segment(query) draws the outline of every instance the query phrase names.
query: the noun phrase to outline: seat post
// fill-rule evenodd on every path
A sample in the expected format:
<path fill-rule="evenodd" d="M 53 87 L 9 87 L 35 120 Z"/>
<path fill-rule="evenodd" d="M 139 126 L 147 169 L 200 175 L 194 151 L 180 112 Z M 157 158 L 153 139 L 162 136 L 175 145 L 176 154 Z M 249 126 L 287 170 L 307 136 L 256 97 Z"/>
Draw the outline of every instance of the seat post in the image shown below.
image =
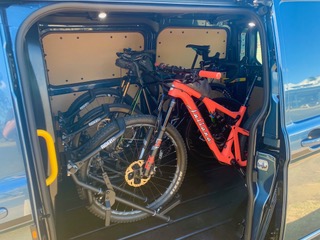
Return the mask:
<path fill-rule="evenodd" d="M 192 69 L 194 69 L 196 63 L 198 58 L 198 54 L 197 51 L 193 61 L 191 68 Z"/>

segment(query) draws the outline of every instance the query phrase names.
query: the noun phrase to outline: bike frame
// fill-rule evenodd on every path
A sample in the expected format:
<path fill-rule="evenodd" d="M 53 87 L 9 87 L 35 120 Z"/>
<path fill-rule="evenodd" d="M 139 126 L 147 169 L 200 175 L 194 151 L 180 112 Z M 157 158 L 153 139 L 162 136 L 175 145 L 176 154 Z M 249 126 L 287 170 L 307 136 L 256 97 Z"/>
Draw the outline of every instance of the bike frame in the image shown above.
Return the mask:
<path fill-rule="evenodd" d="M 200 131 L 207 144 L 215 155 L 219 162 L 230 165 L 237 164 L 242 167 L 244 167 L 248 164 L 246 159 L 242 159 L 240 146 L 239 135 L 249 136 L 249 131 L 240 127 L 240 125 L 246 112 L 247 107 L 243 104 L 238 111 L 231 111 L 216 102 L 215 101 L 203 96 L 198 92 L 192 88 L 178 80 L 174 80 L 168 94 L 168 95 L 172 97 L 171 103 L 161 130 L 154 146 L 154 149 L 146 162 L 145 168 L 148 175 L 151 167 L 154 163 L 154 159 L 158 148 L 161 143 L 164 130 L 173 108 L 176 98 L 181 99 L 186 106 L 195 123 Z M 220 151 L 209 129 L 192 97 L 196 98 L 203 102 L 210 113 L 212 113 L 218 110 L 227 115 L 235 120 L 235 124 L 231 126 L 230 133 L 222 150 Z"/>
<path fill-rule="evenodd" d="M 169 96 L 176 98 L 180 98 L 184 103 L 206 142 L 217 158 L 221 162 L 231 165 L 231 161 L 234 160 L 241 166 L 246 166 L 247 160 L 242 159 L 239 139 L 239 133 L 245 136 L 249 136 L 249 132 L 246 130 L 240 127 L 240 125 L 246 112 L 246 107 L 242 105 L 238 111 L 231 111 L 207 97 L 203 97 L 200 93 L 178 80 L 175 80 L 171 88 L 168 93 Z M 231 128 L 230 132 L 224 147 L 223 147 L 222 151 L 220 151 L 213 138 L 206 123 L 205 122 L 199 110 L 192 97 L 194 97 L 202 101 L 205 105 L 209 113 L 216 112 L 214 111 L 218 110 L 236 120 L 235 124 Z M 234 145 L 234 154 L 232 148 Z"/>

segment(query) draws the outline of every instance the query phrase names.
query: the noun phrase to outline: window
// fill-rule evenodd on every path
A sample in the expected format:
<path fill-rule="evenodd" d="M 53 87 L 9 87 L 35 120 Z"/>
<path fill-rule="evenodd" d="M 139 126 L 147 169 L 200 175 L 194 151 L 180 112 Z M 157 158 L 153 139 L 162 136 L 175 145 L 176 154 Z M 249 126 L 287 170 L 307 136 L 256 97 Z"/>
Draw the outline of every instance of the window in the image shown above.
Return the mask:
<path fill-rule="evenodd" d="M 255 56 L 257 61 L 261 64 L 262 64 L 262 56 L 261 43 L 260 36 L 259 32 L 257 32 L 256 39 L 256 56 Z"/>
<path fill-rule="evenodd" d="M 319 43 L 320 39 L 320 34 L 318 21 L 318 17 L 310 13 L 315 13 L 315 7 L 319 12 L 320 4 L 299 2 L 292 4 L 285 3 L 280 5 L 281 14 L 278 20 L 281 24 L 280 34 L 279 36 L 281 48 L 282 75 L 283 79 L 285 96 L 286 116 L 286 123 L 297 122 L 320 115 L 320 97 L 319 93 L 320 87 L 320 70 L 319 65 L 320 47 Z"/>

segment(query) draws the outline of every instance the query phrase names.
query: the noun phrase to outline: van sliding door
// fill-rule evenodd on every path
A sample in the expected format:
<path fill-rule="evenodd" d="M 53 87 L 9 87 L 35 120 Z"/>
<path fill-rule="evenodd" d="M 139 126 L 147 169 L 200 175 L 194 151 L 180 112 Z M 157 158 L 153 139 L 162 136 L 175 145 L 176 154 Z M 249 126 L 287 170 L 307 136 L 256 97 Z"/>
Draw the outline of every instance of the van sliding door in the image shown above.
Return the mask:
<path fill-rule="evenodd" d="M 19 137 L 17 126 L 17 120 L 14 108 L 13 99 L 11 95 L 11 91 L 12 87 L 10 83 L 10 76 L 8 73 L 8 64 L 6 54 L 3 48 L 0 48 L 0 151 L 1 161 L 0 174 L 0 239 L 4 240 L 8 239 L 32 239 L 32 235 L 30 229 L 30 225 L 33 224 L 33 220 L 31 208 L 31 204 L 28 186 L 27 182 L 26 171 L 23 159 L 21 139 Z M 4 34 L 2 22 L 2 18 L 0 18 L 0 40 L 1 46 L 5 46 Z"/>
<path fill-rule="evenodd" d="M 285 228 L 283 228 L 284 239 L 299 239 L 305 237 L 305 239 L 320 235 L 320 114 L 320 30 L 319 23 L 320 1 L 276 1 L 275 6 L 275 25 L 278 32 L 277 40 L 279 65 L 278 68 L 279 74 L 283 80 L 281 85 L 284 94 L 281 99 L 283 103 L 281 111 L 282 125 L 288 141 L 288 146 L 286 146 L 286 153 L 288 161 L 284 164 L 284 204 L 286 212 L 285 216 Z"/>

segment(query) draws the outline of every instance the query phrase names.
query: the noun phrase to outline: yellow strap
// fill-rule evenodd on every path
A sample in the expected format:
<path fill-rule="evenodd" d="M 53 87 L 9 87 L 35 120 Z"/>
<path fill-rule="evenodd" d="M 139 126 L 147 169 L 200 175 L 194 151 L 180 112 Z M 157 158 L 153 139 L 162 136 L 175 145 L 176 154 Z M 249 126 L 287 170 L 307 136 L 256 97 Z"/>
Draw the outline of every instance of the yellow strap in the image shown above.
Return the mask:
<path fill-rule="evenodd" d="M 50 167 L 50 174 L 48 178 L 46 180 L 46 185 L 48 186 L 54 182 L 58 175 L 58 165 L 57 161 L 56 152 L 54 144 L 54 142 L 51 135 L 47 131 L 39 129 L 37 131 L 37 135 L 40 137 L 44 138 L 45 141 L 47 146 L 48 156 L 49 163 Z"/>

